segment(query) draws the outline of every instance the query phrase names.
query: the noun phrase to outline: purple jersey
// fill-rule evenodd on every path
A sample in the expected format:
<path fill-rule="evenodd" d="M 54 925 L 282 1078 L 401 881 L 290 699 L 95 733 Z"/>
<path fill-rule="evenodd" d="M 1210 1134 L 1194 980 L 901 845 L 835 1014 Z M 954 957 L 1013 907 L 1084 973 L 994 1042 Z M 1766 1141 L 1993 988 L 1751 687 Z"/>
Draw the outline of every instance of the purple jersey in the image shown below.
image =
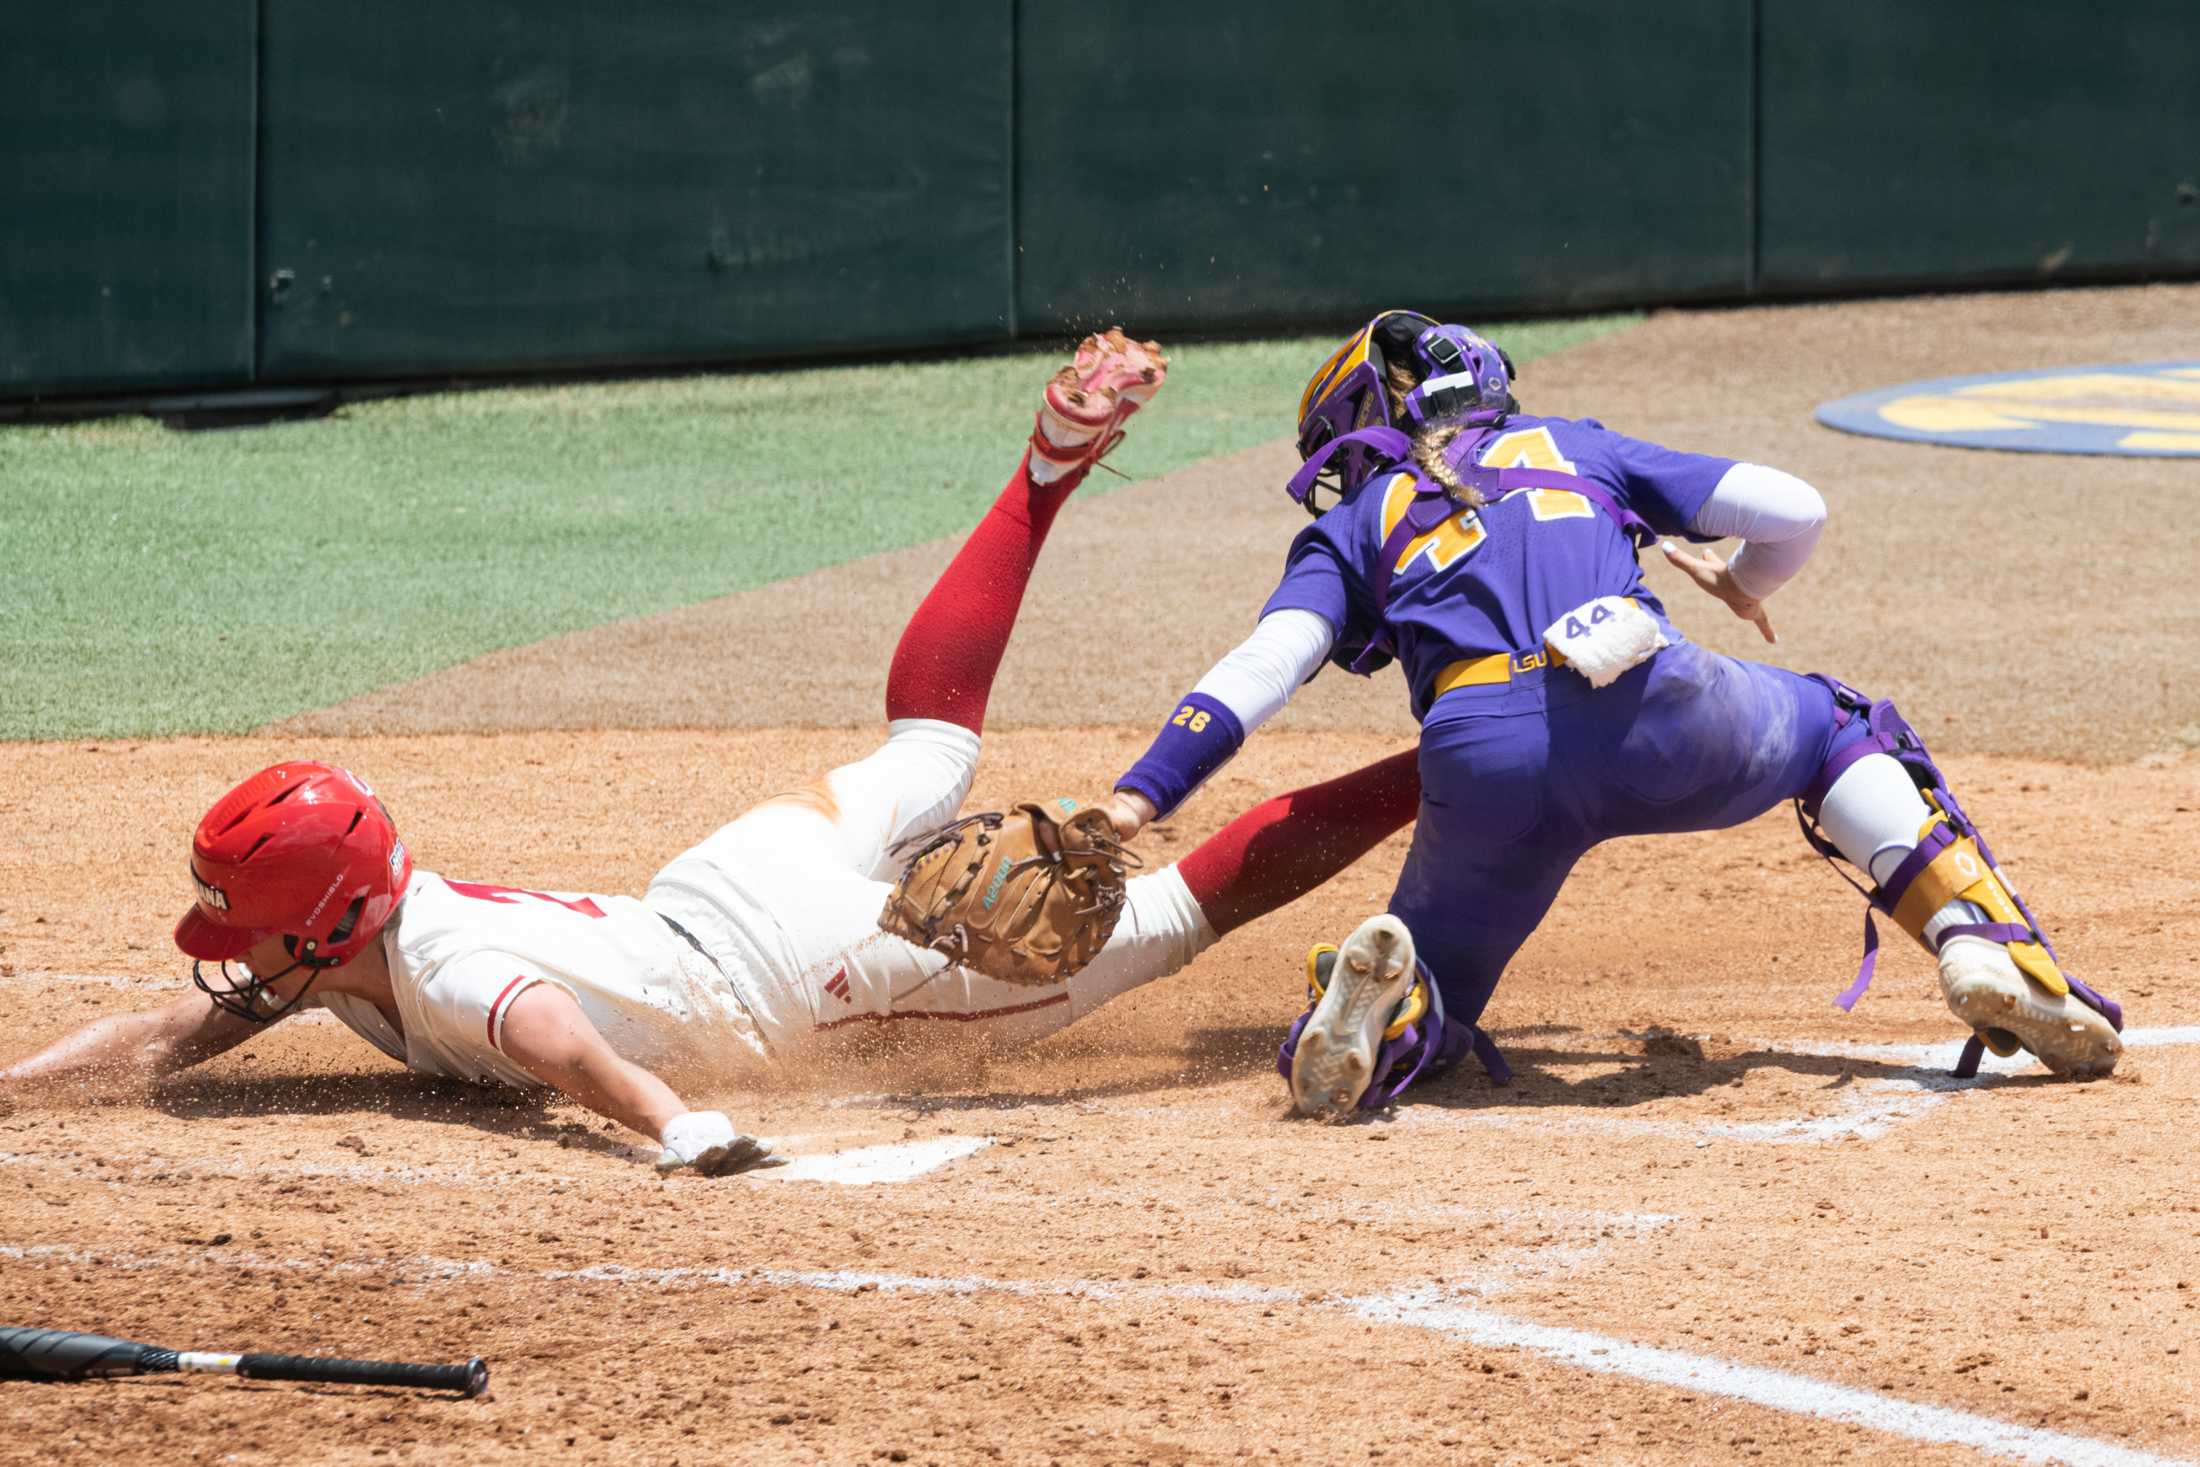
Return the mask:
<path fill-rule="evenodd" d="M 1465 658 L 1540 650 L 1544 632 L 1562 616 L 1601 594 L 1631 596 L 1665 622 L 1662 606 L 1645 586 L 1634 551 L 1618 523 L 1577 492 L 1558 489 L 1520 489 L 1479 510 L 1464 509 L 1406 546 L 1390 589 L 1387 618 L 1377 617 L 1369 571 L 1414 496 L 1412 477 L 1378 474 L 1295 538 L 1282 580 L 1262 610 L 1307 609 L 1328 618 L 1341 632 L 1331 659 L 1348 667 L 1386 622 L 1421 715 L 1440 670 Z M 1482 443 L 1476 457 L 1483 466 L 1547 468 L 1574 474 L 1600 485 L 1659 534 L 1682 536 L 1733 460 L 1672 450 L 1612 432 L 1593 420 L 1515 415 Z"/>

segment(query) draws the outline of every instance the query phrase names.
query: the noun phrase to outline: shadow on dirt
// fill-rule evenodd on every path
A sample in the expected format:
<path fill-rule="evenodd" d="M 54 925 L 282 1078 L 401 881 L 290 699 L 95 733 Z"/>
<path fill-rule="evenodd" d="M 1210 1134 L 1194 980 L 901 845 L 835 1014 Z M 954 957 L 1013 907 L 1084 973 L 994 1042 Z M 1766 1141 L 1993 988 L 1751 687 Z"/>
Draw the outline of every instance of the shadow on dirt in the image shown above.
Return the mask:
<path fill-rule="evenodd" d="M 548 1109 L 558 1098 L 549 1092 L 493 1089 L 409 1073 L 340 1074 L 336 1075 L 300 1073 L 235 1076 L 197 1076 L 165 1083 L 151 1096 L 151 1107 L 176 1118 L 195 1119 L 282 1115 L 348 1116 L 466 1126 L 500 1136 L 625 1157 L 633 1151 L 633 1138 L 621 1128 L 615 1134 L 602 1131 L 603 1122 L 588 1123 Z M 379 1155 L 396 1144 L 371 1138 L 355 1147 L 363 1155 Z"/>
<path fill-rule="evenodd" d="M 1840 1090 L 1862 1081 L 1900 1081 L 1925 1090 L 2028 1088 L 2064 1083 L 2043 1071 L 2014 1075 L 1989 1073 L 1964 1082 L 1944 1071 L 1904 1061 L 1820 1055 L 1710 1043 L 1656 1028 L 1581 1047 L 1523 1041 L 1558 1040 L 1583 1032 L 1572 1026 L 1545 1024 L 1492 1032 L 1515 1075 L 1511 1085 L 1497 1088 L 1474 1060 L 1412 1091 L 1408 1103 L 1455 1110 L 1569 1108 L 1586 1111 L 1620 1109 L 1742 1086 L 1753 1072 L 1768 1071 L 1822 1081 L 1821 1090 Z M 1040 1066 L 1029 1060 L 1003 1062 L 985 1084 L 971 1081 L 850 1096 L 850 1107 L 921 1114 L 1082 1105 L 1130 1096 L 1224 1084 L 1272 1072 L 1283 1029 L 1263 1026 L 1194 1030 L 1180 1048 L 1139 1052 L 1099 1051 L 1109 1069 L 1123 1072 L 1104 1082 L 1045 1087 L 1029 1083 Z M 1067 1073 L 1073 1053 L 1054 1054 L 1045 1070 Z M 1561 1072 L 1621 1066 L 1578 1078 Z"/>
<path fill-rule="evenodd" d="M 2028 1088 L 2063 1083 L 2045 1072 L 1983 1075 L 1968 1082 L 1914 1063 L 1731 1046 L 1654 1028 L 1576 1047 L 1563 1041 L 1582 1032 L 1569 1025 L 1531 1025 L 1492 1033 L 1515 1073 L 1512 1085 L 1497 1088 L 1473 1060 L 1411 1092 L 1409 1104 L 1461 1111 L 1572 1108 L 1587 1112 L 1625 1109 L 1742 1086 L 1753 1072 L 1774 1071 L 1840 1090 L 1862 1081 L 1901 1081 L 1926 1090 Z M 1166 1047 L 1050 1046 L 1044 1051 L 964 1060 L 913 1080 L 908 1067 L 889 1063 L 832 1066 L 829 1073 L 789 1073 L 774 1090 L 806 1090 L 850 1109 L 917 1115 L 1087 1106 L 1125 1097 L 1199 1090 L 1274 1072 L 1280 1027 L 1239 1026 L 1191 1030 Z M 153 1098 L 155 1108 L 182 1119 L 252 1115 L 348 1115 L 462 1125 L 506 1137 L 608 1154 L 629 1155 L 633 1139 L 551 1109 L 553 1095 L 472 1086 L 411 1074 L 197 1076 L 164 1085 Z M 899 1083 L 895 1089 L 871 1090 L 879 1080 Z"/>
<path fill-rule="evenodd" d="M 1272 1073 L 1283 1030 L 1268 1025 L 1193 1029 L 1165 1046 L 1051 1041 L 1041 1052 L 999 1056 L 980 1073 L 955 1075 L 936 1085 L 908 1085 L 906 1075 L 881 1070 L 877 1078 L 903 1081 L 902 1088 L 881 1093 L 850 1095 L 845 1106 L 918 1114 L 1083 1105 L 1126 1096 L 1191 1090 L 1234 1082 L 1262 1069 Z M 1108 1074 L 1105 1080 L 1079 1081 L 1080 1074 Z M 1061 1085 L 1048 1083 L 1057 1075 L 1064 1079 Z"/>
<path fill-rule="evenodd" d="M 1621 1108 L 1741 1086 L 1755 1071 L 1773 1071 L 1823 1082 L 1819 1088 L 1832 1092 L 1868 1080 L 1907 1082 L 1923 1090 L 2026 1089 L 2065 1082 L 2043 1071 L 2014 1075 L 1988 1072 L 1972 1080 L 1957 1080 L 1946 1070 L 1905 1061 L 1797 1053 L 1778 1049 L 1733 1047 L 1715 1038 L 1707 1054 L 1705 1041 L 1656 1028 L 1639 1033 L 1623 1031 L 1618 1042 L 1588 1047 L 1535 1047 L 1520 1041 L 1579 1033 L 1571 1026 L 1541 1025 L 1491 1031 L 1515 1075 L 1510 1086 L 1498 1087 L 1472 1061 L 1412 1093 L 1414 1103 L 1453 1109 L 1573 1107 L 1587 1110 Z M 1555 1071 L 1617 1065 L 1621 1069 L 1574 1079 Z"/>

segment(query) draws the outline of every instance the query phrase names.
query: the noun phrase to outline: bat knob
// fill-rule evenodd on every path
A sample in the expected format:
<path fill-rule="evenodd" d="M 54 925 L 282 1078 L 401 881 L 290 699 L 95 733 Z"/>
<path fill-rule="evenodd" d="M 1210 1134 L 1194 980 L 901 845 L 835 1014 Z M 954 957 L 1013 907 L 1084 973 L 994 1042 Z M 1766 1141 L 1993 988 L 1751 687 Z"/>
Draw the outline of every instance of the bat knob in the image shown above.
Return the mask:
<path fill-rule="evenodd" d="M 487 1390 L 489 1379 L 489 1373 L 486 1361 L 481 1357 L 473 1357 L 466 1364 L 466 1383 L 463 1390 L 464 1397 L 469 1398 L 479 1397 Z"/>

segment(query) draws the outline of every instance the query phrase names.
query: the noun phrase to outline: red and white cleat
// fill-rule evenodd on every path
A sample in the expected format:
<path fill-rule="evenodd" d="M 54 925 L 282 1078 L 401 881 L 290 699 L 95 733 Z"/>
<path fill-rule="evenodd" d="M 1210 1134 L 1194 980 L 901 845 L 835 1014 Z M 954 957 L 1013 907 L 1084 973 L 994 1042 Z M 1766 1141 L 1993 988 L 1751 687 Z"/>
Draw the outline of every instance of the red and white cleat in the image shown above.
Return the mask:
<path fill-rule="evenodd" d="M 1031 438 L 1031 477 L 1042 484 L 1091 467 L 1123 439 L 1122 423 L 1154 396 L 1166 379 L 1168 362 L 1155 341 L 1132 341 L 1119 326 L 1084 339 L 1070 364 L 1061 368 L 1047 384 Z"/>

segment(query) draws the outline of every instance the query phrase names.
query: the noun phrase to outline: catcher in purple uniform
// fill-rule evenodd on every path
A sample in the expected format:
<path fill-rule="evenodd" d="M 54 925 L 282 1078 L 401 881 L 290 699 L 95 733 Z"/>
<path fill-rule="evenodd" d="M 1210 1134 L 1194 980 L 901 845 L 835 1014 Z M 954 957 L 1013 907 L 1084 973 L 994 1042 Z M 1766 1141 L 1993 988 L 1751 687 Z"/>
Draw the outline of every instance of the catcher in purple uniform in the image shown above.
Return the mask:
<path fill-rule="evenodd" d="M 1278 1063 L 1304 1113 L 1376 1107 L 1474 1051 L 1498 1084 L 1509 1078 L 1502 1056 L 1476 1025 L 1500 976 L 1585 851 L 1611 837 L 1733 827 L 1793 798 L 1812 846 L 1868 874 L 1867 900 L 1935 954 L 1949 1007 L 1974 1032 L 1957 1073 L 1974 1073 L 1982 1050 L 2031 1052 L 2058 1075 L 2105 1076 L 2120 1056 L 2121 1010 L 2067 973 L 1911 726 L 1892 708 L 1836 681 L 1718 655 L 1685 640 L 1643 580 L 1637 555 L 1656 541 L 1672 563 L 1773 641 L 1765 600 L 1803 566 L 1823 524 L 1825 505 L 1811 485 L 1772 468 L 1665 448 L 1580 421 L 1521 412 L 1506 354 L 1466 328 L 1392 310 L 1356 333 L 1315 373 L 1300 402 L 1301 468 L 1287 489 L 1316 519 L 1296 540 L 1253 634 L 1177 701 L 1154 744 L 1118 782 L 1110 814 L 1124 834 L 1178 806 L 1328 660 L 1361 674 L 1399 662 L 1419 721 L 1421 797 L 1414 840 L 1387 911 L 1307 958 L 1312 1005 L 1292 1029 Z M 1670 539 L 1743 541 L 1731 559 L 1683 550 Z M 1877 955 L 1869 917 L 1865 959 L 1841 1006 L 1861 996 Z"/>

